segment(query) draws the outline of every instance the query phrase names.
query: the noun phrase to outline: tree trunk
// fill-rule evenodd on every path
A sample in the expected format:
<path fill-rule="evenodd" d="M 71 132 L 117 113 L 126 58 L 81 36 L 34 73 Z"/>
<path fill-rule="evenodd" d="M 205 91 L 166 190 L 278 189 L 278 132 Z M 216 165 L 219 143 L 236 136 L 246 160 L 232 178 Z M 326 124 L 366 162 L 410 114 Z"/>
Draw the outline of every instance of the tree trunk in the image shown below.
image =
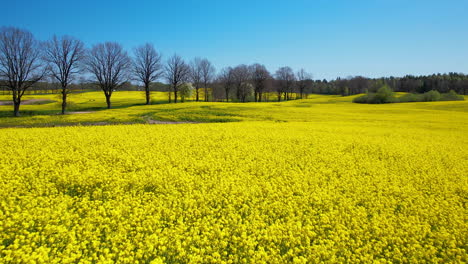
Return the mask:
<path fill-rule="evenodd" d="M 229 97 L 228 99 L 229 94 L 229 90 L 227 89 L 225 89 L 226 98 L 226 102 L 228 102 L 228 101 Z"/>
<path fill-rule="evenodd" d="M 174 103 L 177 103 L 177 91 L 178 90 L 174 89 Z"/>
<path fill-rule="evenodd" d="M 282 101 L 281 100 L 281 95 L 282 97 L 281 92 L 278 92 L 277 96 L 278 98 L 278 102 Z"/>
<path fill-rule="evenodd" d="M 204 87 L 205 95 L 205 102 L 208 102 L 208 93 L 207 88 L 205 83 L 205 89 Z"/>
<path fill-rule="evenodd" d="M 145 88 L 146 100 L 146 105 L 150 105 L 150 95 L 149 84 L 145 84 Z"/>
<path fill-rule="evenodd" d="M 66 88 L 62 88 L 62 112 L 60 113 L 65 114 L 66 107 L 67 103 L 67 97 Z"/>
<path fill-rule="evenodd" d="M 258 97 L 258 102 L 261 102 L 262 100 L 262 92 L 259 92 Z"/>
<path fill-rule="evenodd" d="M 20 102 L 15 100 L 14 103 L 14 115 L 15 117 L 19 117 L 20 116 L 19 111 L 20 106 Z"/>
<path fill-rule="evenodd" d="M 196 100 L 198 103 L 199 99 L 199 89 L 200 88 L 196 87 Z"/>
<path fill-rule="evenodd" d="M 256 90 L 254 93 L 254 99 L 256 103 L 257 101 L 257 96 L 258 94 Z"/>
<path fill-rule="evenodd" d="M 19 111 L 19 109 L 21 101 L 20 92 L 14 89 L 12 91 L 13 99 L 14 111 L 14 115 L 15 117 L 19 117 L 20 116 Z"/>
<path fill-rule="evenodd" d="M 107 109 L 111 109 L 111 103 L 110 99 L 111 95 L 109 94 L 104 95 L 106 96 Z"/>

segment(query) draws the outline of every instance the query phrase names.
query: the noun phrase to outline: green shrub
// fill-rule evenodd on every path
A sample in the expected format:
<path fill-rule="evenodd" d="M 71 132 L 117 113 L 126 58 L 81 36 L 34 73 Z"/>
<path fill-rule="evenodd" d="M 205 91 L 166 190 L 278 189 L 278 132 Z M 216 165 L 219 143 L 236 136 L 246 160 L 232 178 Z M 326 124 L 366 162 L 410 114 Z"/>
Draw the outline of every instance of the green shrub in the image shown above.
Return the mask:
<path fill-rule="evenodd" d="M 462 101 L 464 100 L 464 96 L 460 95 L 457 94 L 454 90 L 450 90 L 448 93 L 442 94 L 440 100 L 443 101 Z"/>
<path fill-rule="evenodd" d="M 394 93 L 392 89 L 386 85 L 385 85 L 378 89 L 377 93 L 368 93 L 365 95 L 358 97 L 353 100 L 353 102 L 358 103 L 378 104 L 387 103 L 393 103 L 397 102 L 397 98 L 395 98 Z"/>
<path fill-rule="evenodd" d="M 439 92 L 435 90 L 431 90 L 423 94 L 423 100 L 426 101 L 440 101 L 441 97 L 441 96 Z"/>
<path fill-rule="evenodd" d="M 353 99 L 353 102 L 356 103 L 368 103 L 369 94 L 365 94 L 365 95 L 360 96 Z"/>
<path fill-rule="evenodd" d="M 386 103 L 409 102 L 418 102 L 441 101 L 453 101 L 464 100 L 463 96 L 457 94 L 455 91 L 451 90 L 449 93 L 441 94 L 438 91 L 434 90 L 429 91 L 423 94 L 419 94 L 409 93 L 397 98 L 394 95 L 394 93 L 391 88 L 385 85 L 378 89 L 377 93 L 368 93 L 359 97 L 357 97 L 352 101 L 355 103 L 379 104 Z"/>
<path fill-rule="evenodd" d="M 378 90 L 373 99 L 373 103 L 392 103 L 396 102 L 396 98 L 395 98 L 393 90 L 388 86 L 386 85 L 384 85 Z"/>

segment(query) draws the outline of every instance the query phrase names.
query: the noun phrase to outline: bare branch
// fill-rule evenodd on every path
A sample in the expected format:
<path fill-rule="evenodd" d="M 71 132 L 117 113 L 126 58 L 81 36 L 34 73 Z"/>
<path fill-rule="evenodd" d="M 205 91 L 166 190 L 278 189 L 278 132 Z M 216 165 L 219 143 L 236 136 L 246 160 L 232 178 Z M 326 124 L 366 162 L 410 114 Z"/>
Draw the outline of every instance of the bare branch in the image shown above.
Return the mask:
<path fill-rule="evenodd" d="M 65 113 L 67 94 L 68 92 L 67 87 L 73 80 L 73 79 L 80 69 L 79 64 L 84 59 L 85 53 L 84 44 L 79 40 L 72 37 L 65 36 L 58 38 L 54 35 L 52 39 L 44 43 L 44 49 L 43 60 L 48 63 L 50 71 L 50 75 L 60 83 L 62 90 L 62 114 Z"/>
<path fill-rule="evenodd" d="M 307 87 L 311 83 L 312 77 L 312 75 L 304 70 L 302 67 L 296 74 L 297 82 L 297 87 L 298 87 L 301 99 L 303 98 L 303 95 Z"/>
<path fill-rule="evenodd" d="M 213 79 L 215 75 L 216 70 L 212 64 L 211 63 L 211 62 L 206 59 L 202 59 L 200 63 L 200 65 L 202 76 L 202 80 L 205 90 L 205 101 L 208 101 L 208 85 Z"/>
<path fill-rule="evenodd" d="M 161 56 L 155 49 L 153 44 L 147 43 L 146 44 L 138 47 L 134 49 L 135 57 L 133 61 L 133 72 L 135 76 L 137 81 L 142 82 L 145 88 L 146 98 L 146 104 L 150 104 L 150 89 L 149 91 L 150 84 L 158 79 L 162 76 L 163 70 L 162 72 Z"/>
<path fill-rule="evenodd" d="M 14 115 L 19 117 L 19 109 L 21 101 L 21 98 L 26 90 L 44 77 L 48 68 L 40 64 L 41 55 L 41 51 L 39 47 L 39 43 L 35 40 L 32 34 L 28 31 L 12 27 L 5 27 L 0 29 L 0 79 L 6 80 L 5 86 L 12 91 L 14 107 Z"/>
<path fill-rule="evenodd" d="M 108 108 L 110 108 L 110 98 L 114 90 L 130 79 L 128 74 L 131 64 L 131 60 L 120 44 L 113 42 L 107 42 L 105 43 L 97 44 L 89 51 L 86 57 L 85 68 L 92 73 L 105 95 Z"/>
<path fill-rule="evenodd" d="M 225 97 L 227 103 L 229 100 L 229 95 L 235 82 L 234 77 L 233 67 L 228 67 L 222 69 L 218 77 L 218 81 L 222 84 L 223 87 L 225 92 Z"/>
<path fill-rule="evenodd" d="M 203 84 L 202 59 L 201 61 L 201 59 L 197 57 L 198 58 L 194 58 L 190 64 L 190 74 L 189 76 L 192 83 L 195 89 L 196 93 L 196 100 L 198 103 L 199 99 L 199 89 Z"/>
<path fill-rule="evenodd" d="M 175 97 L 173 102 L 177 103 L 177 94 L 180 86 L 187 82 L 189 79 L 190 72 L 190 68 L 184 61 L 181 57 L 175 54 L 167 61 L 165 68 L 165 77 L 170 85 Z"/>
<path fill-rule="evenodd" d="M 281 95 L 283 95 L 284 100 L 289 100 L 290 96 L 290 94 L 292 91 L 295 80 L 295 76 L 293 70 L 289 67 L 285 66 L 287 67 L 282 67 L 277 70 L 275 74 L 277 82 L 277 87 L 278 101 L 282 100 L 281 99 Z"/>
<path fill-rule="evenodd" d="M 265 90 L 267 83 L 267 79 L 268 81 L 271 77 L 269 72 L 264 65 L 261 65 L 257 63 L 250 66 L 250 71 L 252 75 L 252 77 L 251 77 L 254 87 L 255 102 L 260 101 L 261 101 L 263 91 Z"/>
<path fill-rule="evenodd" d="M 244 103 L 249 92 L 250 85 L 249 80 L 250 82 L 251 73 L 250 68 L 246 65 L 242 64 L 237 66 L 233 69 L 233 76 L 234 82 L 236 89 L 236 93 L 237 99 L 241 100 Z"/>

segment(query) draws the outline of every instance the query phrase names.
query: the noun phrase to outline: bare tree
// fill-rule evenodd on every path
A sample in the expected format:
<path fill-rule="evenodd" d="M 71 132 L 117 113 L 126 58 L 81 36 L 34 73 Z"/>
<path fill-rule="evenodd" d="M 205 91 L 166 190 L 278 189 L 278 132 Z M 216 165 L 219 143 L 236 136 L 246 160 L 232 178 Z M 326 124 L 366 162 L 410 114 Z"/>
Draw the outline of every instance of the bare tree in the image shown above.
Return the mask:
<path fill-rule="evenodd" d="M 138 47 L 134 50 L 135 57 L 133 63 L 133 69 L 136 79 L 144 85 L 146 100 L 146 104 L 149 105 L 151 101 L 150 100 L 150 84 L 162 76 L 162 72 L 161 55 L 156 51 L 153 44 L 147 43 L 146 44 Z"/>
<path fill-rule="evenodd" d="M 53 78 L 60 83 L 62 98 L 62 114 L 65 114 L 67 103 L 67 95 L 69 92 L 68 87 L 77 73 L 79 72 L 79 63 L 83 60 L 85 53 L 84 45 L 82 41 L 68 36 L 64 36 L 60 38 L 54 37 L 50 40 L 44 43 L 44 48 L 45 52 L 44 56 L 44 60 L 50 64 L 50 73 Z"/>
<path fill-rule="evenodd" d="M 129 80 L 128 79 L 128 71 L 131 64 L 131 60 L 120 44 L 113 42 L 107 42 L 95 45 L 88 53 L 86 60 L 86 69 L 93 74 L 99 86 L 104 93 L 106 98 L 107 108 L 111 109 L 111 101 L 110 101 L 113 91 Z"/>
<path fill-rule="evenodd" d="M 312 75 L 304 70 L 302 67 L 297 73 L 296 75 L 297 81 L 297 86 L 299 90 L 301 100 L 303 97 L 303 95 L 307 87 L 308 83 L 310 83 L 311 79 L 312 79 Z"/>
<path fill-rule="evenodd" d="M 250 85 L 249 80 L 250 82 L 251 73 L 249 67 L 243 64 L 237 66 L 233 69 L 234 85 L 235 83 L 237 99 L 242 100 L 240 101 L 245 102 L 249 91 Z"/>
<path fill-rule="evenodd" d="M 252 65 L 250 70 L 252 75 L 251 79 L 254 87 L 254 92 L 255 102 L 261 102 L 262 94 L 265 89 L 267 84 L 267 80 L 270 78 L 270 74 L 264 65 L 261 65 L 257 63 Z"/>
<path fill-rule="evenodd" d="M 187 82 L 189 78 L 190 68 L 184 61 L 181 57 L 176 54 L 174 54 L 167 62 L 165 69 L 165 76 L 168 82 L 171 86 L 171 88 L 174 93 L 174 102 L 177 103 L 177 94 L 180 86 Z"/>
<path fill-rule="evenodd" d="M 19 116 L 19 110 L 22 96 L 24 95 L 25 91 L 44 77 L 47 69 L 40 62 L 41 54 L 39 44 L 34 38 L 32 34 L 28 31 L 12 27 L 5 27 L 0 30 L 0 78 L 5 80 L 5 85 L 7 89 L 12 91 L 14 110 L 14 116 Z"/>
<path fill-rule="evenodd" d="M 283 95 L 284 100 L 289 100 L 289 93 L 293 91 L 292 90 L 294 84 L 295 78 L 293 70 L 290 67 L 286 66 L 287 67 L 282 67 L 277 70 L 275 74 L 276 76 L 277 81 L 277 85 L 278 101 L 282 100 L 281 99 L 281 95 Z"/>
<path fill-rule="evenodd" d="M 234 84 L 234 78 L 233 69 L 232 67 L 228 67 L 222 69 L 218 77 L 218 80 L 222 86 L 225 92 L 225 97 L 227 103 L 229 101 L 229 97 L 230 91 L 231 91 Z"/>
<path fill-rule="evenodd" d="M 196 100 L 198 103 L 199 99 L 199 88 L 201 87 L 202 83 L 203 74 L 202 73 L 202 60 L 198 57 L 193 59 L 193 60 L 190 64 L 190 72 L 189 76 L 192 83 L 195 89 L 196 95 Z"/>
<path fill-rule="evenodd" d="M 216 71 L 214 67 L 211 63 L 211 62 L 206 59 L 202 59 L 201 62 L 200 66 L 201 66 L 202 77 L 202 81 L 204 86 L 205 96 L 205 101 L 207 102 L 209 98 L 208 95 L 208 85 L 213 79 L 215 75 L 215 71 Z"/>

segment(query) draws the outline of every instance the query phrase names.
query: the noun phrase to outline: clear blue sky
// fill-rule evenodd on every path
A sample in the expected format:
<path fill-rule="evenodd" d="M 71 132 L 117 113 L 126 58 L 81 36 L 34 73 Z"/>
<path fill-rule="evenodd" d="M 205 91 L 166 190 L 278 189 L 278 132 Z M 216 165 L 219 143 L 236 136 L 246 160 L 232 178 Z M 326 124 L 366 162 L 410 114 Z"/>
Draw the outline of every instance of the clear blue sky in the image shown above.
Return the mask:
<path fill-rule="evenodd" d="M 151 42 L 162 52 L 166 59 L 176 52 L 188 61 L 197 56 L 209 58 L 217 68 L 257 62 L 265 64 L 272 73 L 279 67 L 287 65 L 296 70 L 302 67 L 312 73 L 315 79 L 343 77 L 358 75 L 371 77 L 390 76 L 401 76 L 407 74 L 426 74 L 451 71 L 468 73 L 468 0 L 462 0 L 383 0 L 301 1 L 297 0 L 269 1 L 241 0 L 221 1 L 101 1 L 97 0 L 55 1 L 30 1 L 12 0 L 3 2 L 0 25 L 21 27 L 30 30 L 39 40 L 46 40 L 54 34 L 61 35 L 66 34 L 74 36 L 84 41 L 88 47 L 99 42 L 118 41 L 129 51 L 140 43 Z"/>

